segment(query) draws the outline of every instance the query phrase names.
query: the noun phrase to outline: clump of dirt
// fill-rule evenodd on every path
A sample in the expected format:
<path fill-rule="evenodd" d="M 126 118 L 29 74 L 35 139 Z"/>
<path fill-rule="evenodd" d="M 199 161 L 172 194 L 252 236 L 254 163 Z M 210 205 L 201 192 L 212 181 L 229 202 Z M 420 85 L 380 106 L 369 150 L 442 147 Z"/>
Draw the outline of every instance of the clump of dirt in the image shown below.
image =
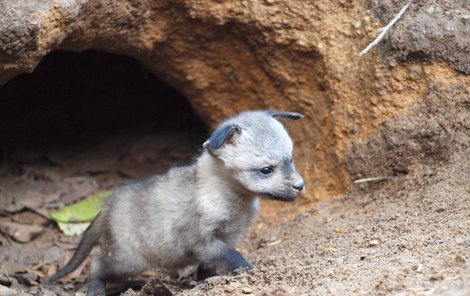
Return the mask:
<path fill-rule="evenodd" d="M 422 0 L 413 2 L 412 6 L 392 30 L 391 30 L 388 44 L 389 48 L 385 51 L 388 56 L 391 52 L 394 58 L 405 59 L 417 59 L 431 61 L 445 61 L 451 64 L 454 68 L 467 74 L 470 74 L 470 56 L 467 51 L 470 44 L 470 5 L 468 1 L 464 0 L 453 1 L 449 0 Z M 368 0 L 368 5 L 375 13 L 377 17 L 385 23 L 392 19 L 397 12 L 401 9 L 406 1 L 386 1 Z"/>
<path fill-rule="evenodd" d="M 445 83 L 438 81 L 430 81 L 427 92 L 422 101 L 411 106 L 406 113 L 392 120 L 387 120 L 381 128 L 365 142 L 358 142 L 353 145 L 346 159 L 349 174 L 353 180 L 363 178 L 383 176 L 394 176 L 406 174 L 412 170 L 421 171 L 431 169 L 424 166 L 440 165 L 454 153 L 467 146 L 470 141 L 470 91 L 466 83 L 459 80 Z"/>

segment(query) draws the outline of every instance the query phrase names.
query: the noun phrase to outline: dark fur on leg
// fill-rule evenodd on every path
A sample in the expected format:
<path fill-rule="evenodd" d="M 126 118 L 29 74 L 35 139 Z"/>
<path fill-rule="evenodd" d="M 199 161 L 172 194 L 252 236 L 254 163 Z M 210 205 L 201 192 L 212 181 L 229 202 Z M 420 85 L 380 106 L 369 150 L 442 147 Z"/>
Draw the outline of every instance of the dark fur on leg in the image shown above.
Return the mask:
<path fill-rule="evenodd" d="M 87 296 L 106 296 L 106 283 L 104 280 L 97 278 L 93 278 L 95 279 L 90 279 L 88 280 L 87 289 Z"/>
<path fill-rule="evenodd" d="M 218 257 L 215 261 L 216 270 L 221 273 L 227 274 L 228 273 L 239 269 L 252 270 L 252 265 L 246 261 L 242 255 L 238 251 L 229 248 L 225 248 Z"/>
<path fill-rule="evenodd" d="M 212 268 L 207 266 L 204 264 L 200 264 L 197 271 L 196 276 L 197 281 L 201 281 L 206 279 L 217 275 L 216 271 Z"/>

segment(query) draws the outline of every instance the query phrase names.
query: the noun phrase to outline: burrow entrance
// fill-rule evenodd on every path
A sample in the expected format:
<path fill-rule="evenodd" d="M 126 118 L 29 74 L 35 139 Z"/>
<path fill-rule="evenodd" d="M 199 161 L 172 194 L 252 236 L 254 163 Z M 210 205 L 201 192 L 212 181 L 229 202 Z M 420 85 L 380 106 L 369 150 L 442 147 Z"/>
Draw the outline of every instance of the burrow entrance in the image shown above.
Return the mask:
<path fill-rule="evenodd" d="M 164 171 L 171 166 L 191 158 L 207 135 L 206 127 L 194 112 L 186 98 L 143 67 L 133 58 L 91 50 L 81 53 L 58 51 L 46 55 L 33 73 L 18 76 L 0 88 L 0 182 L 1 208 L 5 211 L 18 211 L 24 206 L 32 207 L 51 208 L 72 202 L 100 189 L 112 188 L 131 179 L 140 178 Z"/>

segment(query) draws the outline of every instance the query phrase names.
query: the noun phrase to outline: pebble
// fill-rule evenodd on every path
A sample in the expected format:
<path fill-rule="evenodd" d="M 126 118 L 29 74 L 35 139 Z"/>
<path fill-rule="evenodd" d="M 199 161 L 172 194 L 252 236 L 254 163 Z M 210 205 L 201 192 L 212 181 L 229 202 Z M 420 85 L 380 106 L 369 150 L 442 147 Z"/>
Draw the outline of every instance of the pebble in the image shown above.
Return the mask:
<path fill-rule="evenodd" d="M 440 204 L 436 211 L 439 213 L 444 212 L 446 209 L 446 205 L 444 204 Z"/>
<path fill-rule="evenodd" d="M 379 241 L 376 239 L 369 241 L 369 246 L 371 247 L 379 245 Z"/>
<path fill-rule="evenodd" d="M 44 228 L 36 225 L 26 225 L 14 222 L 5 222 L 0 226 L 1 230 L 7 234 L 17 242 L 24 243 L 28 242 L 32 240 L 44 231 Z"/>
<path fill-rule="evenodd" d="M 14 290 L 4 286 L 0 285 L 0 295 L 5 296 L 11 296 L 18 295 L 18 292 Z"/>
<path fill-rule="evenodd" d="M 445 278 L 441 275 L 433 275 L 428 279 L 431 281 L 437 281 L 442 280 Z"/>
<path fill-rule="evenodd" d="M 37 274 L 32 272 L 16 272 L 14 276 L 18 281 L 21 284 L 29 286 L 34 286 L 38 284 L 37 282 L 38 278 L 39 278 Z"/>
<path fill-rule="evenodd" d="M 5 274 L 0 274 L 0 285 L 1 285 L 9 287 L 13 284 L 12 283 L 11 278 L 10 278 Z"/>
<path fill-rule="evenodd" d="M 421 65 L 412 64 L 407 67 L 408 69 L 408 78 L 411 80 L 418 80 L 422 78 L 423 74 L 423 69 Z"/>
<path fill-rule="evenodd" d="M 42 287 L 37 286 L 33 288 L 29 291 L 29 292 L 34 295 L 49 296 L 55 296 L 56 294 Z"/>
<path fill-rule="evenodd" d="M 360 231 L 364 229 L 364 226 L 362 225 L 358 225 L 354 228 L 358 231 Z"/>
<path fill-rule="evenodd" d="M 358 29 L 362 27 L 362 21 L 360 20 L 356 20 L 352 22 L 353 27 L 356 29 Z"/>
<path fill-rule="evenodd" d="M 421 264 L 417 264 L 419 265 L 414 265 L 412 268 L 412 270 L 416 272 L 417 273 L 422 273 L 423 267 L 423 265 Z"/>
<path fill-rule="evenodd" d="M 253 292 L 254 291 L 250 288 L 248 287 L 242 287 L 241 290 L 242 293 L 245 294 L 252 294 Z"/>

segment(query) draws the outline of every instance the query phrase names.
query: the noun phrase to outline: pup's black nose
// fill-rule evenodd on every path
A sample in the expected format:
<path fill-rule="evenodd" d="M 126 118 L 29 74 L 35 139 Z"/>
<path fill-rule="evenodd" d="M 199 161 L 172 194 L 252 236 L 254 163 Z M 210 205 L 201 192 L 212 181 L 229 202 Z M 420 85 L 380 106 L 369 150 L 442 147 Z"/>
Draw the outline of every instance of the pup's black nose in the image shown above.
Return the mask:
<path fill-rule="evenodd" d="M 294 185 L 293 186 L 294 190 L 298 191 L 302 191 L 303 187 L 304 189 L 304 183 L 302 182 L 300 182 Z"/>

